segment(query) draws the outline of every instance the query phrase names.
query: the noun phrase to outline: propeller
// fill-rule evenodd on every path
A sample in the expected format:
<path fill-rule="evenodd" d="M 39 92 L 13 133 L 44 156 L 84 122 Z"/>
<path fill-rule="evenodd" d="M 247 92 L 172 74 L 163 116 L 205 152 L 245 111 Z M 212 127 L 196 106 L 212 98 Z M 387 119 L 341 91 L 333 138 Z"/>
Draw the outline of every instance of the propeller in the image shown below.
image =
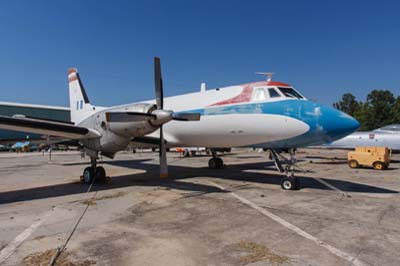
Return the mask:
<path fill-rule="evenodd" d="M 154 70 L 155 88 L 156 102 L 157 110 L 163 110 L 163 86 L 161 70 L 160 58 L 156 57 L 154 59 Z M 159 130 L 160 134 L 159 152 L 160 164 L 160 178 L 167 178 L 168 176 L 168 168 L 166 154 L 166 148 L 163 133 L 163 127 L 161 123 Z M 172 114 L 171 112 L 171 116 L 172 118 Z"/>
<path fill-rule="evenodd" d="M 166 154 L 166 143 L 164 139 L 163 125 L 171 120 L 182 121 L 200 121 L 200 113 L 192 113 L 178 112 L 176 113 L 171 110 L 165 110 L 164 106 L 163 83 L 162 79 L 160 59 L 156 56 L 154 59 L 154 75 L 155 87 L 156 105 L 156 109 L 151 111 L 150 113 L 134 112 L 122 112 L 118 111 L 114 112 L 106 112 L 106 121 L 108 122 L 117 124 L 126 122 L 149 121 L 152 126 L 159 127 L 160 136 L 159 137 L 159 146 L 160 168 L 160 178 L 168 178 L 168 168 Z"/>

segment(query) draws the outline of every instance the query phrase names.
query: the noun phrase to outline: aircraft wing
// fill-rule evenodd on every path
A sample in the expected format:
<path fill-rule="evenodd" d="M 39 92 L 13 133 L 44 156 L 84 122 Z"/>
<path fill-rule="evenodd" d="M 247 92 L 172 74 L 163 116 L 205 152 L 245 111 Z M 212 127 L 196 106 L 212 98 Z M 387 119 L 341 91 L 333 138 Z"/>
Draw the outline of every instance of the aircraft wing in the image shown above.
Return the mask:
<path fill-rule="evenodd" d="M 24 132 L 41 134 L 75 140 L 80 139 L 84 139 L 97 138 L 101 136 L 100 133 L 95 130 L 88 128 L 76 126 L 68 123 L 56 122 L 51 121 L 47 120 L 36 119 L 24 117 L 14 117 L 0 116 L 0 129 L 3 129 L 15 131 Z"/>

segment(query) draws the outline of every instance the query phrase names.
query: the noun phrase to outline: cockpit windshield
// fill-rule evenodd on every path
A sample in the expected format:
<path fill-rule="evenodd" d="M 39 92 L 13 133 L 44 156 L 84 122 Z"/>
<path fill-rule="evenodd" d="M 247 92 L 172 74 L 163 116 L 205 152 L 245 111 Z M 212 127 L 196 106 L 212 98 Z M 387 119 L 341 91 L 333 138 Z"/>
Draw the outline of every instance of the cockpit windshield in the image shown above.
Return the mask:
<path fill-rule="evenodd" d="M 284 95 L 287 97 L 301 99 L 303 99 L 303 96 L 302 96 L 292 88 L 278 87 L 278 88 L 282 93 Z"/>

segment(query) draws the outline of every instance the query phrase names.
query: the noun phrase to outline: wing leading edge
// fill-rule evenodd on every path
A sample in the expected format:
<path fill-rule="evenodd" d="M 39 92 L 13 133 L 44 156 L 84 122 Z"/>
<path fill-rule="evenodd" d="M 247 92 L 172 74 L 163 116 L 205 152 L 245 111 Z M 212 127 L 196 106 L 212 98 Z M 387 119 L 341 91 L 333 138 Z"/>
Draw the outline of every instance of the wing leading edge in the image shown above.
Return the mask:
<path fill-rule="evenodd" d="M 90 128 L 80 127 L 66 123 L 56 122 L 52 122 L 47 120 L 43 120 L 30 118 L 19 118 L 3 116 L 0 116 L 0 129 L 4 129 L 9 130 L 23 132 L 34 133 L 60 137 L 70 139 L 86 139 L 102 137 L 100 133 Z"/>

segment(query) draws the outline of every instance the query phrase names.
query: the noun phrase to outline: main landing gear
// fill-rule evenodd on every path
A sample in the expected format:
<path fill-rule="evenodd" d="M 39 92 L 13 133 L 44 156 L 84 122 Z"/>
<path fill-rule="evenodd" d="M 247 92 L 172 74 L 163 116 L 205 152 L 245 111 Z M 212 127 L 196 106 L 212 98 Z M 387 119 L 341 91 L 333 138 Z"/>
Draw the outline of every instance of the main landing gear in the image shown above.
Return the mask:
<path fill-rule="evenodd" d="M 286 176 L 281 180 L 281 185 L 282 189 L 287 190 L 296 190 L 300 189 L 301 186 L 299 177 L 295 177 L 294 172 L 296 165 L 295 153 L 295 149 L 289 149 L 290 159 L 288 160 L 285 158 L 287 162 L 286 166 L 284 169 L 280 161 L 277 154 L 274 150 L 271 150 L 271 156 L 274 161 L 277 168 L 280 173 L 285 172 Z"/>
<path fill-rule="evenodd" d="M 105 179 L 106 175 L 105 169 L 101 166 L 97 166 L 97 158 L 91 158 L 91 166 L 84 169 L 83 176 L 81 176 L 81 180 L 83 183 L 90 184 L 95 180 L 100 180 Z"/>
<path fill-rule="evenodd" d="M 223 168 L 224 164 L 222 159 L 219 157 L 217 157 L 217 155 L 215 151 L 212 151 L 212 157 L 209 161 L 208 164 L 210 169 L 219 169 Z"/>

